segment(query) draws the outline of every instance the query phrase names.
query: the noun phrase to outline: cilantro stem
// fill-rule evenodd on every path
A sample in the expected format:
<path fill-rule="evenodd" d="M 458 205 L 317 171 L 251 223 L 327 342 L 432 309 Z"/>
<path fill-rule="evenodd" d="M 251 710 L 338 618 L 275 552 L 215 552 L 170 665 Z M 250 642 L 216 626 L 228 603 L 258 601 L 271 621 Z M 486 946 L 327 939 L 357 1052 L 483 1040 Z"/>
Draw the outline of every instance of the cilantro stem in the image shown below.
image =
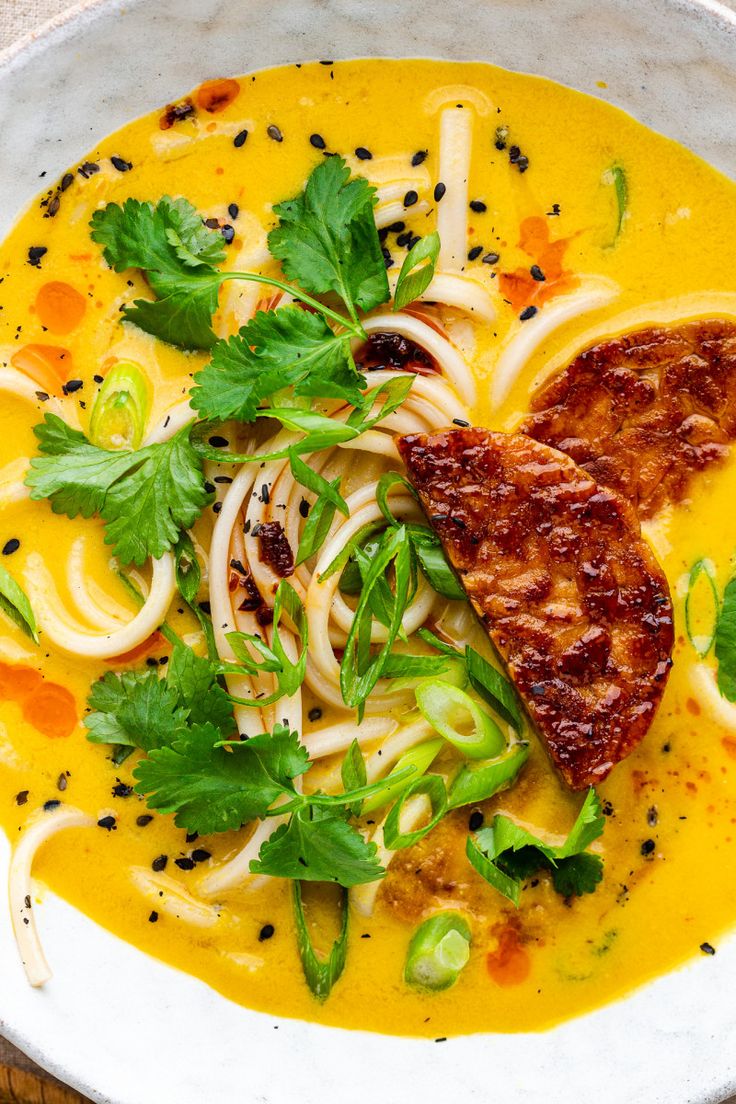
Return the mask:
<path fill-rule="evenodd" d="M 354 336 L 364 338 L 366 335 L 352 304 L 348 304 L 352 320 L 334 311 L 321 302 L 295 286 L 279 279 L 260 274 L 245 272 L 230 272 L 221 274 L 222 281 L 231 280 L 241 280 L 260 283 L 275 287 L 291 295 L 346 329 Z"/>

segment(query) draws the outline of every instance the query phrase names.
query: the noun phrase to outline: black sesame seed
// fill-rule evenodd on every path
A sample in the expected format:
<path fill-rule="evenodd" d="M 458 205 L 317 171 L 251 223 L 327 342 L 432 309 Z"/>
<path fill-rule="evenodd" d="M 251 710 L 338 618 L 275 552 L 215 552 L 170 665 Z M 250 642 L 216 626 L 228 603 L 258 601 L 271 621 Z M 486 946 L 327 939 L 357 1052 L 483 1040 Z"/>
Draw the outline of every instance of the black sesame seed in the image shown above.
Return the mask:
<path fill-rule="evenodd" d="M 237 134 L 233 140 L 233 145 L 237 148 L 241 148 L 245 143 L 247 139 L 248 135 L 248 130 L 244 129 Z"/>
<path fill-rule="evenodd" d="M 83 388 L 83 381 L 80 379 L 71 379 L 64 384 L 62 389 L 65 394 L 71 394 Z"/>
<path fill-rule="evenodd" d="M 59 776 L 57 780 L 57 789 L 62 792 L 66 791 L 68 785 L 68 781 L 67 776 L 63 771 Z"/>
<path fill-rule="evenodd" d="M 454 418 L 452 423 L 458 426 L 464 428 L 470 426 L 470 422 L 466 420 L 459 418 Z"/>
<path fill-rule="evenodd" d="M 355 156 L 360 160 L 372 160 L 372 153 L 365 147 L 360 146 L 355 149 Z"/>
<path fill-rule="evenodd" d="M 270 502 L 270 496 L 269 489 L 268 485 L 264 483 L 261 490 L 261 500 L 264 504 L 268 505 Z"/>
<path fill-rule="evenodd" d="M 308 718 L 311 722 L 315 722 L 322 718 L 322 711 L 320 707 L 315 707 L 310 709 L 308 714 Z"/>
<path fill-rule="evenodd" d="M 476 260 L 480 256 L 483 251 L 483 247 L 479 245 L 470 249 L 467 255 L 470 261 Z"/>
<path fill-rule="evenodd" d="M 211 606 L 209 601 L 205 600 L 198 603 L 199 609 L 208 616 L 211 615 Z"/>
<path fill-rule="evenodd" d="M 228 212 L 229 216 L 233 219 L 237 219 L 239 212 L 239 207 L 236 203 L 232 203 L 228 205 Z"/>
<path fill-rule="evenodd" d="M 93 377 L 93 381 L 98 384 L 100 384 L 104 382 L 104 377 L 100 375 L 96 374 Z"/>
<path fill-rule="evenodd" d="M 191 857 L 195 863 L 199 863 L 207 861 L 211 857 L 211 853 L 205 849 L 199 848 L 192 851 Z"/>
<path fill-rule="evenodd" d="M 273 140 L 279 143 L 283 142 L 283 135 L 278 126 L 272 124 L 268 126 L 267 131 L 268 136 Z"/>
<path fill-rule="evenodd" d="M 221 435 L 214 435 L 208 438 L 208 442 L 212 447 L 217 448 L 224 448 L 229 446 L 229 441 Z"/>
<path fill-rule="evenodd" d="M 654 840 L 650 838 L 642 842 L 640 849 L 642 855 L 645 856 L 651 855 L 654 852 L 656 845 Z"/>
<path fill-rule="evenodd" d="M 415 152 L 411 160 L 411 165 L 414 167 L 421 165 L 426 159 L 428 155 L 428 150 L 425 149 Z"/>
<path fill-rule="evenodd" d="M 214 514 L 220 514 L 222 507 L 222 502 L 215 502 L 212 507 Z"/>
<path fill-rule="evenodd" d="M 403 203 L 405 207 L 409 207 L 414 205 L 418 200 L 418 194 L 415 190 L 411 189 L 407 191 L 404 197 Z"/>
<path fill-rule="evenodd" d="M 89 179 L 89 177 L 99 172 L 100 168 L 98 164 L 86 160 L 78 169 L 78 173 L 85 179 Z"/>
<path fill-rule="evenodd" d="M 273 936 L 275 932 L 275 928 L 272 924 L 268 923 L 263 926 L 260 931 L 258 938 L 261 942 L 269 939 Z"/>
<path fill-rule="evenodd" d="M 61 801 L 58 799 L 50 799 L 45 802 L 43 806 L 44 811 L 53 811 L 61 805 Z"/>
<path fill-rule="evenodd" d="M 397 236 L 396 243 L 399 247 L 404 247 L 410 242 L 412 235 L 411 231 L 405 231 Z"/>
<path fill-rule="evenodd" d="M 33 266 L 39 268 L 41 259 L 47 252 L 49 250 L 44 246 L 31 246 L 28 250 L 28 263 Z"/>
<path fill-rule="evenodd" d="M 529 167 L 529 161 L 527 156 L 523 155 L 517 160 L 517 166 L 520 173 L 524 173 Z"/>
<path fill-rule="evenodd" d="M 161 854 L 153 860 L 151 865 L 153 870 L 156 872 L 161 872 L 166 868 L 168 861 L 168 856 L 165 854 Z"/>
<path fill-rule="evenodd" d="M 195 865 L 194 861 L 191 858 L 185 857 L 183 858 L 175 859 L 175 865 L 182 870 L 187 871 L 194 869 Z"/>
<path fill-rule="evenodd" d="M 711 955 L 715 955 L 716 951 L 714 947 L 708 942 L 705 942 L 700 945 L 700 949 L 704 954 Z"/>
<path fill-rule="evenodd" d="M 468 826 L 471 831 L 478 831 L 482 826 L 484 822 L 484 814 L 478 810 L 474 810 L 469 817 Z"/>
<path fill-rule="evenodd" d="M 219 229 L 220 223 L 218 219 L 214 217 L 208 217 L 203 220 L 206 227 L 210 229 Z"/>
<path fill-rule="evenodd" d="M 326 144 L 324 139 L 321 135 L 317 133 L 313 133 L 309 139 L 311 145 L 315 148 L 320 150 L 324 150 L 326 148 Z"/>
<path fill-rule="evenodd" d="M 541 269 L 538 264 L 533 264 L 530 269 L 530 273 L 534 280 L 538 282 L 544 282 L 546 279 L 545 275 Z"/>
<path fill-rule="evenodd" d="M 231 244 L 234 239 L 235 235 L 235 231 L 231 224 L 224 224 L 221 228 L 221 233 L 223 238 L 227 244 Z"/>
<path fill-rule="evenodd" d="M 110 831 L 116 828 L 116 816 L 108 815 L 101 818 L 97 821 L 98 826 L 108 831 Z"/>
<path fill-rule="evenodd" d="M 214 477 L 214 483 L 219 484 L 231 484 L 233 481 L 233 477 L 226 475 L 219 475 Z"/>
<path fill-rule="evenodd" d="M 215 488 L 214 484 L 209 482 L 210 481 L 205 480 L 204 484 L 204 488 L 207 493 L 211 494 L 215 492 Z"/>
<path fill-rule="evenodd" d="M 509 149 L 509 161 L 513 164 L 517 163 L 521 155 L 520 148 L 516 145 L 512 145 Z"/>
<path fill-rule="evenodd" d="M 299 505 L 299 512 L 301 517 L 304 518 L 308 517 L 310 509 L 309 503 L 306 499 L 302 498 Z"/>
<path fill-rule="evenodd" d="M 483 201 L 479 200 L 472 200 L 469 204 L 470 209 L 477 213 L 482 213 L 487 211 L 487 205 Z"/>
<path fill-rule="evenodd" d="M 23 790 L 16 794 L 15 800 L 17 805 L 20 806 L 26 804 L 29 794 L 29 790 Z"/>
<path fill-rule="evenodd" d="M 154 923 L 158 921 L 159 915 L 157 911 L 153 910 L 149 915 L 149 923 Z"/>
<path fill-rule="evenodd" d="M 433 194 L 435 202 L 440 202 L 446 192 L 446 186 L 443 182 L 438 182 L 435 186 Z"/>
<path fill-rule="evenodd" d="M 20 546 L 20 541 L 16 538 L 10 538 L 5 544 L 2 549 L 2 554 L 7 556 L 13 554 Z"/>
<path fill-rule="evenodd" d="M 195 841 L 199 838 L 199 832 L 193 832 L 191 833 L 187 833 L 185 837 L 187 843 L 191 843 Z"/>
<path fill-rule="evenodd" d="M 129 171 L 132 167 L 132 163 L 125 160 L 117 156 L 112 156 L 110 160 L 114 168 L 118 171 L 122 173 Z"/>
<path fill-rule="evenodd" d="M 153 820 L 153 816 L 149 814 L 143 814 L 137 817 L 136 822 L 137 826 L 141 827 L 145 827 Z"/>
<path fill-rule="evenodd" d="M 120 798 L 128 798 L 133 792 L 133 787 L 122 782 L 118 781 L 112 788 L 112 796 Z"/>
<path fill-rule="evenodd" d="M 397 234 L 402 232 L 405 228 L 405 222 L 401 221 L 396 221 L 387 228 L 389 232 Z"/>
<path fill-rule="evenodd" d="M 62 192 L 66 191 L 71 184 L 73 183 L 74 179 L 74 175 L 71 173 L 66 173 L 61 179 L 60 184 L 60 188 Z"/>
<path fill-rule="evenodd" d="M 538 308 L 533 305 L 529 305 L 520 313 L 519 318 L 521 321 L 525 321 L 533 317 L 537 314 Z"/>
<path fill-rule="evenodd" d="M 489 265 L 493 265 L 497 263 L 500 259 L 500 255 L 495 252 L 489 252 L 482 257 L 482 262 Z"/>

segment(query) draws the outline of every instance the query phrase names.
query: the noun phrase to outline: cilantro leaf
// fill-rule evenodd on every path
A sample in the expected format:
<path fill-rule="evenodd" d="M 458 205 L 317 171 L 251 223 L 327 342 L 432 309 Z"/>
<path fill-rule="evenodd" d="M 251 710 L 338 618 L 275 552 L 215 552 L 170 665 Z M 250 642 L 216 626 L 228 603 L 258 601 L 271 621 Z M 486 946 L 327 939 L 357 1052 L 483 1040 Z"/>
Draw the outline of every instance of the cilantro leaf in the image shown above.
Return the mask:
<path fill-rule="evenodd" d="M 553 887 L 565 897 L 594 892 L 602 877 L 603 862 L 600 857 L 585 850 L 603 831 L 605 820 L 597 794 L 591 786 L 567 839 L 561 846 L 550 846 L 504 815 L 496 815 L 491 826 L 467 838 L 466 854 L 474 868 L 490 884 L 518 907 L 522 882 L 538 870 L 551 870 Z"/>
<path fill-rule="evenodd" d="M 166 683 L 176 695 L 181 706 L 186 709 L 189 724 L 211 723 L 217 727 L 223 735 L 229 736 L 236 730 L 230 698 L 217 681 L 213 664 L 205 657 L 198 656 L 192 649 L 183 644 L 176 644 L 174 648 L 167 667 Z"/>
<path fill-rule="evenodd" d="M 188 425 L 168 441 L 133 451 L 107 451 L 92 445 L 82 433 L 71 429 L 55 415 L 47 414 L 43 423 L 33 428 L 44 456 L 33 458 L 26 480 L 32 499 L 50 498 L 53 512 L 66 514 L 69 518 L 99 514 L 106 522 L 105 542 L 114 545 L 114 552 L 122 562 L 142 564 L 149 556 L 160 557 L 176 543 L 181 529 L 188 529 L 211 499 L 205 487 L 201 460 L 190 444 Z"/>
<path fill-rule="evenodd" d="M 362 835 L 341 816 L 304 808 L 297 811 L 287 824 L 282 825 L 262 844 L 258 859 L 251 862 L 250 872 L 302 880 L 340 883 L 347 888 L 375 880 L 385 874 L 376 857 L 376 845 L 365 841 Z"/>
<path fill-rule="evenodd" d="M 581 853 L 559 861 L 556 867 L 552 869 L 552 880 L 555 891 L 565 897 L 578 896 L 595 891 L 603 876 L 603 862 L 600 856 L 587 853 Z"/>
<path fill-rule="evenodd" d="M 194 408 L 205 418 L 223 421 L 233 418 L 247 422 L 254 421 L 258 407 L 268 396 L 285 387 L 293 386 L 295 394 L 344 399 L 354 405 L 363 404 L 359 386 L 363 379 L 355 369 L 350 356 L 349 336 L 335 334 L 323 317 L 294 306 L 287 306 L 274 311 L 260 311 L 235 336 L 214 344 L 211 362 L 195 374 L 191 400 Z"/>
<path fill-rule="evenodd" d="M 221 733 L 213 724 L 205 723 L 183 730 L 170 746 L 155 749 L 135 766 L 133 774 L 137 781 L 136 792 L 146 795 L 149 808 L 174 814 L 176 826 L 203 834 L 233 830 L 253 819 L 263 817 L 276 799 L 284 794 L 286 787 L 284 776 L 274 777 L 268 770 L 274 766 L 274 756 L 259 754 L 250 741 L 245 741 L 237 749 L 219 746 Z"/>
<path fill-rule="evenodd" d="M 428 287 L 433 279 L 440 250 L 440 240 L 438 232 L 434 232 L 422 238 L 412 247 L 404 260 L 396 286 L 392 311 L 399 311 L 417 299 Z"/>
<path fill-rule="evenodd" d="M 142 672 L 127 671 L 119 675 L 108 672 L 92 686 L 88 701 L 94 711 L 83 719 L 88 731 L 88 739 L 93 742 L 138 747 L 146 751 L 168 745 L 177 735 L 186 722 L 188 712 L 181 705 L 176 690 L 159 677 L 155 669 Z"/>
<path fill-rule="evenodd" d="M 721 695 L 730 701 L 736 701 L 736 575 L 725 586 L 721 609 L 717 620 L 715 636 L 715 656 L 718 662 L 717 683 Z"/>
<path fill-rule="evenodd" d="M 275 207 L 274 212 L 279 218 L 279 226 L 269 233 L 268 244 L 272 255 L 280 260 L 286 276 L 308 291 L 318 294 L 333 292 L 340 296 L 355 320 L 355 307 L 368 311 L 388 301 L 389 289 L 384 261 L 373 215 L 375 191 L 364 178 L 350 179 L 350 170 L 341 157 L 328 157 L 313 170 L 302 194 Z"/>
<path fill-rule="evenodd" d="M 186 200 L 165 196 L 155 205 L 129 199 L 121 206 L 112 203 L 95 212 L 90 223 L 92 239 L 102 245 L 104 258 L 118 272 L 131 268 L 143 269 L 157 301 L 138 300 L 124 311 L 125 319 L 163 340 L 188 348 L 208 348 L 216 341 L 210 323 L 216 309 L 222 274 L 213 267 L 225 259 L 224 241 L 218 231 L 205 227 L 196 209 Z"/>
<path fill-rule="evenodd" d="M 304 680 L 306 672 L 308 640 L 308 623 L 304 607 L 297 593 L 286 580 L 281 580 L 277 590 L 273 610 L 273 626 L 270 646 L 258 635 L 239 632 L 228 633 L 227 638 L 240 665 L 227 665 L 226 671 L 237 673 L 244 671 L 256 675 L 261 672 L 270 672 L 276 675 L 276 690 L 266 697 L 237 699 L 239 704 L 258 707 L 276 702 L 282 697 L 294 695 Z M 294 662 L 284 649 L 280 636 L 281 621 L 284 613 L 287 614 L 299 638 L 300 652 L 298 657 Z M 254 659 L 247 644 L 262 657 L 260 662 Z"/>
<path fill-rule="evenodd" d="M 6 569 L 0 565 L 0 610 L 19 628 L 25 633 L 37 644 L 39 643 L 38 631 L 34 613 L 29 600 L 25 592 Z"/>

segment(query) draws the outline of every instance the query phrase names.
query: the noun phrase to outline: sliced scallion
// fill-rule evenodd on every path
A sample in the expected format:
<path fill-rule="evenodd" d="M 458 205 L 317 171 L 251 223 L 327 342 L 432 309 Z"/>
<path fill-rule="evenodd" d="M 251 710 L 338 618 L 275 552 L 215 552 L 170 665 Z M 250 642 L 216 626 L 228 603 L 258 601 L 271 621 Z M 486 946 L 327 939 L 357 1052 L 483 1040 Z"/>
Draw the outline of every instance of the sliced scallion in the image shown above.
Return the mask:
<path fill-rule="evenodd" d="M 405 981 L 411 986 L 434 991 L 442 991 L 453 985 L 470 958 L 471 933 L 468 923 L 460 913 L 447 911 L 432 916 L 421 924 L 414 934 L 409 945 L 404 973 Z"/>
<path fill-rule="evenodd" d="M 708 654 L 715 640 L 718 617 L 719 597 L 713 567 L 708 559 L 700 559 L 692 566 L 689 576 L 684 606 L 686 631 L 689 639 L 698 655 L 703 658 Z M 696 627 L 706 626 L 706 632 L 697 632 Z"/>
<path fill-rule="evenodd" d="M 390 784 L 392 776 L 404 770 L 408 767 L 414 767 L 417 774 L 422 775 L 426 772 L 443 747 L 443 741 L 439 739 L 434 739 L 415 746 L 401 756 L 393 769 L 386 777 L 385 781 Z M 396 799 L 404 789 L 416 779 L 416 774 L 404 780 L 400 780 L 385 790 L 364 802 L 362 812 L 368 814 Z"/>
<path fill-rule="evenodd" d="M 142 442 L 150 409 L 150 390 L 147 378 L 139 365 L 135 361 L 121 360 L 110 370 L 101 386 L 92 410 L 89 429 L 89 440 L 97 447 L 110 450 L 139 448 Z"/>
<path fill-rule="evenodd" d="M 468 758 L 477 759 L 488 759 L 501 753 L 505 746 L 504 735 L 494 719 L 469 694 L 444 679 L 432 679 L 420 684 L 415 691 L 417 705 L 425 719 L 434 727 L 436 731 Z"/>
<path fill-rule="evenodd" d="M 349 916 L 346 891 L 341 891 L 341 906 L 342 916 L 341 929 L 326 959 L 318 957 L 311 940 L 303 907 L 301 883 L 296 879 L 293 883 L 293 900 L 298 948 L 306 981 L 313 995 L 320 1001 L 326 1000 L 336 982 L 343 972 L 346 959 Z"/>
<path fill-rule="evenodd" d="M 384 841 L 389 850 L 397 850 L 412 846 L 430 832 L 446 814 L 448 807 L 447 794 L 443 780 L 438 775 L 429 775 L 412 782 L 403 792 L 391 810 L 384 825 Z M 423 794 L 431 800 L 431 817 L 426 825 L 408 833 L 402 833 L 400 823 L 401 813 L 406 802 L 413 796 Z"/>
<path fill-rule="evenodd" d="M 498 758 L 475 764 L 463 764 L 450 785 L 448 795 L 450 809 L 481 802 L 513 784 L 529 756 L 529 746 L 523 742 L 513 745 Z"/>

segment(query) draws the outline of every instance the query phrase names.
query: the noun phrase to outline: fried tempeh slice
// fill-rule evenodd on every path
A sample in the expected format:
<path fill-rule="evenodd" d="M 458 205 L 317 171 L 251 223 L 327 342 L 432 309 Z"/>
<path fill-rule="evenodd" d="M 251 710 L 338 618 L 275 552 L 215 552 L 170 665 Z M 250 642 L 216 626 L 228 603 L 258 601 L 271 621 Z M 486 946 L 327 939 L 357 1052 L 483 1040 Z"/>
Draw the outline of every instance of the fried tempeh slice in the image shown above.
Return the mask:
<path fill-rule="evenodd" d="M 531 413 L 519 427 L 520 431 L 567 453 L 598 482 L 617 490 L 635 505 L 641 518 L 648 518 L 669 502 L 681 501 L 687 494 L 694 474 L 724 459 L 736 434 L 736 323 L 714 319 L 693 321 L 679 326 L 648 328 L 590 347 L 532 397 Z"/>
<path fill-rule="evenodd" d="M 424 508 L 479 617 L 505 663 L 562 776 L 575 790 L 600 780 L 642 740 L 653 719 L 669 673 L 673 640 L 672 608 L 667 581 L 648 544 L 642 539 L 636 514 L 617 494 L 599 486 L 565 454 L 518 434 L 495 433 L 481 428 L 466 428 L 430 435 L 409 435 L 399 441 L 400 452 Z"/>

